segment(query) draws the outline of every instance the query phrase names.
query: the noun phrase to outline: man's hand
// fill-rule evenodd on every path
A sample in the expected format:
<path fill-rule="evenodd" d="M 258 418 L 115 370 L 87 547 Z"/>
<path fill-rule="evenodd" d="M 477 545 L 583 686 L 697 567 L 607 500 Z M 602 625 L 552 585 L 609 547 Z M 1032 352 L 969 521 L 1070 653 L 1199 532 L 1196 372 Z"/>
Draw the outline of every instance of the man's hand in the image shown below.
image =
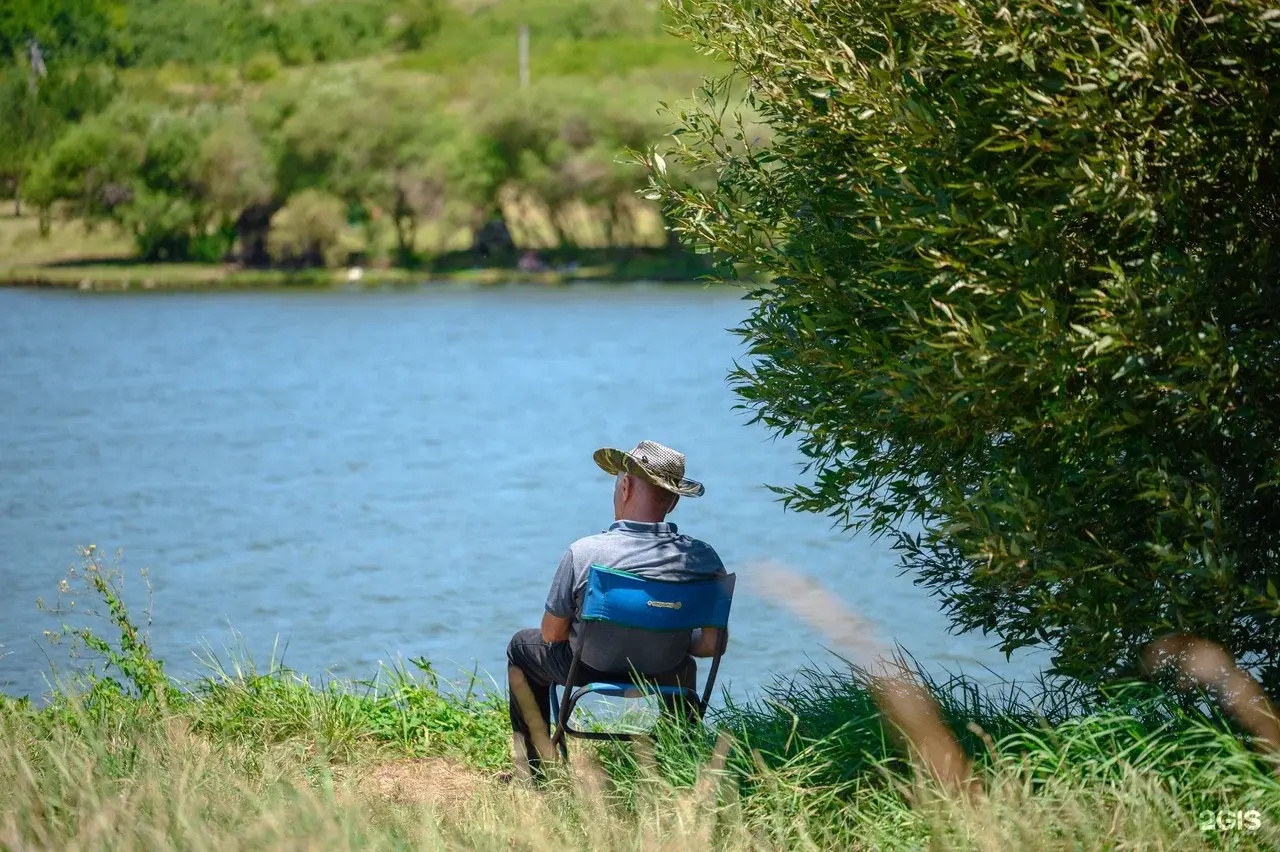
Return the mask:
<path fill-rule="evenodd" d="M 721 628 L 706 627 L 694 630 L 688 653 L 693 656 L 705 658 L 714 656 L 717 650 L 717 646 L 721 636 Z M 727 628 L 724 632 L 724 640 L 727 646 L 728 634 Z M 546 630 L 544 618 L 544 636 Z"/>
<path fill-rule="evenodd" d="M 541 624 L 541 631 L 544 642 L 555 643 L 568 641 L 570 637 L 571 618 L 556 616 L 548 612 L 544 612 Z"/>

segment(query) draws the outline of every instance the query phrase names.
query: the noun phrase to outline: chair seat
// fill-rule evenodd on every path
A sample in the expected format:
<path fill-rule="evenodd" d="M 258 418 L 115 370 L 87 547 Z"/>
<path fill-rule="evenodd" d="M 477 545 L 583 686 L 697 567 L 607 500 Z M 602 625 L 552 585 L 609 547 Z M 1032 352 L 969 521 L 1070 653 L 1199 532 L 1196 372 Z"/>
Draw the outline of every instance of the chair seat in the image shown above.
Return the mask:
<path fill-rule="evenodd" d="M 646 695 L 684 695 L 690 693 L 697 695 L 693 690 L 681 686 L 652 684 L 643 682 L 639 684 L 629 682 L 613 681 L 598 681 L 589 683 L 577 689 L 575 693 L 580 695 L 590 693 L 598 694 L 612 697 L 631 698 L 640 698 Z"/>
<path fill-rule="evenodd" d="M 579 700 L 589 694 L 631 699 L 652 695 L 660 696 L 665 699 L 682 698 L 701 713 L 699 695 L 695 689 L 676 685 L 663 685 L 643 681 L 636 683 L 629 681 L 590 681 L 571 690 L 566 689 L 563 704 L 556 700 L 556 685 L 552 686 L 551 714 L 558 731 L 553 742 L 558 743 L 562 757 L 567 757 L 564 736 L 570 736 L 598 740 L 631 740 L 636 732 L 612 731 L 592 731 L 573 728 L 568 721 Z"/>

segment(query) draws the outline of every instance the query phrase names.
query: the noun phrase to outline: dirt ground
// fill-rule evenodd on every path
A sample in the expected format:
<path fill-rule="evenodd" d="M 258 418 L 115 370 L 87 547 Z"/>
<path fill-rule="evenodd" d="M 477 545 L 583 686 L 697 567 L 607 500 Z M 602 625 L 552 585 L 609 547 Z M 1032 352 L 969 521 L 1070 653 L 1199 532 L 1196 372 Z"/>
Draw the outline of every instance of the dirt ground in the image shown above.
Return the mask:
<path fill-rule="evenodd" d="M 437 810 L 457 809 L 485 794 L 512 790 L 523 785 L 510 774 L 485 772 L 468 767 L 457 761 L 439 757 L 397 759 L 378 764 L 360 775 L 357 787 L 362 794 L 388 800 L 397 804 L 428 805 Z M 572 755 L 570 766 L 575 788 L 590 796 L 601 796 L 608 787 L 608 778 L 602 767 L 586 753 Z"/>
<path fill-rule="evenodd" d="M 497 776 L 481 772 L 445 758 L 432 757 L 395 760 L 376 766 L 362 781 L 361 786 L 366 792 L 388 799 L 399 804 L 426 804 L 440 810 L 453 809 L 473 800 L 487 790 L 496 790 L 504 786 Z"/>

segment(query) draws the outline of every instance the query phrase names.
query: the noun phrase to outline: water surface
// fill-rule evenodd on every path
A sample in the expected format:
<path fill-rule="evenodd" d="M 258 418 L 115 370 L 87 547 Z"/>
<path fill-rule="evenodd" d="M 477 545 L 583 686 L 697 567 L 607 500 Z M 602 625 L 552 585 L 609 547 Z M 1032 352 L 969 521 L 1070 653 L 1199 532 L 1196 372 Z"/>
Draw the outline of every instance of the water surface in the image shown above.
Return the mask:
<path fill-rule="evenodd" d="M 201 671 L 193 649 L 237 645 L 261 663 L 282 646 L 286 664 L 315 676 L 367 677 L 383 662 L 423 655 L 449 676 L 476 668 L 484 676 L 501 677 L 506 640 L 516 628 L 537 624 L 551 575 L 568 543 L 610 524 L 612 481 L 592 464 L 592 450 L 653 439 L 682 450 L 708 494 L 681 502 L 671 521 L 714 546 L 746 583 L 760 562 L 775 562 L 820 578 L 850 607 L 872 621 L 882 642 L 899 642 L 931 668 L 1026 678 L 1041 657 L 1002 658 L 982 636 L 951 636 L 935 603 L 898 573 L 886 543 L 839 534 L 827 519 L 784 512 L 765 485 L 795 482 L 801 460 L 793 445 L 747 423 L 724 377 L 744 348 L 729 331 L 750 307 L 729 289 L 579 286 L 552 290 L 439 288 L 383 293 L 329 292 L 95 294 L 0 290 L 0 655 L 0 691 L 41 693 L 53 654 L 37 638 L 55 622 L 34 607 L 37 596 L 51 599 L 79 544 L 122 553 L 134 593 L 137 569 L 147 567 L 154 587 L 153 644 L 177 676 Z M 721 673 L 733 692 L 747 696 L 772 674 L 833 662 L 814 630 L 786 614 L 767 593 L 741 592 L 734 604 L 732 647 Z"/>

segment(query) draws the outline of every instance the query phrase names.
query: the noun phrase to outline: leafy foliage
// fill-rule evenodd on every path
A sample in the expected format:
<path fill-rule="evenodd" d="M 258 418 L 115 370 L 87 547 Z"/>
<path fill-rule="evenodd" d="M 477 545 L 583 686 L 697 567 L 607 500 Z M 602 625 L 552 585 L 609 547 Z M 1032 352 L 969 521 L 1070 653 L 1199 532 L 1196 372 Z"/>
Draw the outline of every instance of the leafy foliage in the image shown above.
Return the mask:
<path fill-rule="evenodd" d="M 27 195 L 47 212 L 57 202 L 70 203 L 75 214 L 86 219 L 114 219 L 133 232 L 140 256 L 149 260 L 219 260 L 230 247 L 231 235 L 201 180 L 208 178 L 212 165 L 205 157 L 220 153 L 205 140 L 214 126 L 216 115 L 208 111 L 152 113 L 125 105 L 119 105 L 72 128 L 56 142 L 31 175 Z M 231 182 L 244 177 L 234 171 L 224 177 Z M 231 186 L 221 193 L 223 201 L 236 190 Z"/>
<path fill-rule="evenodd" d="M 123 64 L 151 67 L 171 62 L 200 64 L 216 62 L 241 63 L 263 55 L 273 55 L 290 65 L 349 59 L 368 55 L 397 46 L 416 49 L 424 45 L 439 28 L 443 4 L 438 0 L 327 0 L 323 3 L 289 0 L 273 3 L 247 0 L 128 0 L 120 40 L 119 57 Z"/>
<path fill-rule="evenodd" d="M 0 7 L 0 62 L 27 51 L 30 40 L 35 40 L 47 57 L 51 66 L 70 59 L 82 60 L 109 54 L 124 11 L 121 0 L 6 0 Z"/>
<path fill-rule="evenodd" d="M 20 196 L 21 183 L 40 154 L 48 148 L 66 128 L 106 106 L 117 91 L 113 76 L 102 70 L 58 63 L 50 67 L 46 65 L 44 75 L 36 74 L 26 62 L 0 67 L 0 114 L 5 118 L 0 124 L 0 182 L 7 184 L 15 198 Z"/>
<path fill-rule="evenodd" d="M 316 189 L 306 189 L 294 196 L 287 205 L 276 213 L 271 222 L 270 250 L 275 259 L 286 264 L 308 266 L 324 266 L 336 263 L 342 231 L 347 221 L 347 207 L 339 198 Z"/>
<path fill-rule="evenodd" d="M 740 330 L 755 357 L 734 373 L 740 395 L 766 426 L 800 438 L 810 482 L 781 490 L 787 505 L 895 536 L 907 569 L 940 597 L 958 629 L 994 632 L 1005 651 L 1047 644 L 1059 672 L 1095 681 L 1133 671 L 1140 646 L 1160 633 L 1186 629 L 1226 646 L 1280 693 L 1280 67 L 1280 11 L 1267 1 L 956 3 L 933 0 L 860 0 L 831 4 L 709 0 L 676 10 L 685 37 L 733 62 L 775 138 L 763 146 L 725 120 L 725 86 L 708 86 L 701 106 L 681 113 L 682 168 L 715 169 L 718 185 L 703 193 L 664 178 L 665 162 L 651 157 L 657 188 L 683 233 L 721 253 L 727 265 L 765 270 L 775 277 Z"/>
<path fill-rule="evenodd" d="M 304 190 L 316 190 L 345 203 L 343 246 L 367 263 L 418 267 L 430 253 L 461 246 L 485 223 L 511 216 L 516 241 L 526 247 L 628 249 L 660 238 L 655 211 L 634 197 L 645 176 L 623 158 L 624 148 L 648 145 L 663 133 L 655 103 L 697 79 L 687 60 L 698 56 L 661 30 L 662 16 L 654 4 L 539 0 L 464 8 L 437 0 L 343 0 L 327 4 L 298 0 L 121 0 L 109 20 L 108 40 L 78 61 L 53 63 L 37 91 L 24 60 L 0 66 L 0 105 L 17 118 L 0 129 L 0 189 L 37 206 L 47 233 L 53 217 L 116 222 L 132 237 L 141 261 L 237 261 L 248 267 L 272 263 L 267 236 L 274 216 Z M 534 85 L 518 89 L 514 50 L 519 26 L 529 25 L 533 42 Z M 112 86 L 93 98 L 78 96 L 54 71 L 78 83 L 102 79 Z M 309 264 L 343 252 L 309 252 Z M 628 75 L 639 69 L 655 71 L 652 81 Z"/>

